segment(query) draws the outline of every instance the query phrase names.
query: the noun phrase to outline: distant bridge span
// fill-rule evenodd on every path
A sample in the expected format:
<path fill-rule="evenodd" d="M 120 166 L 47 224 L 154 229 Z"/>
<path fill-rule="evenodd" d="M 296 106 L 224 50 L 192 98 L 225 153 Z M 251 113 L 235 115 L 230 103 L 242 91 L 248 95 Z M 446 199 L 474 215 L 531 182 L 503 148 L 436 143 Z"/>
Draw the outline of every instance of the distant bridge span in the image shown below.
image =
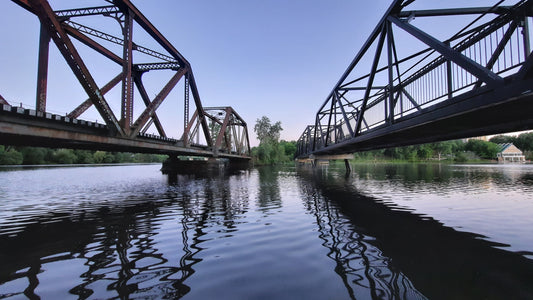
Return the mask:
<path fill-rule="evenodd" d="M 168 154 L 172 156 L 187 155 L 227 158 L 234 160 L 250 160 L 250 147 L 246 122 L 230 107 L 203 107 L 190 64 L 129 0 L 107 0 L 110 5 L 68 9 L 54 10 L 47 0 L 11 0 L 38 17 L 41 23 L 35 107 L 24 107 L 16 105 L 0 95 L 0 144 L 132 152 Z M 87 95 L 70 113 L 59 115 L 47 112 L 47 93 L 49 45 L 52 40 Z M 177 138 L 170 138 L 166 133 L 177 129 L 164 127 L 157 110 L 180 80 L 184 85 L 183 102 L 183 133 Z M 78 48 L 87 46 L 109 65 L 121 71 L 103 85 L 99 86 L 94 75 L 89 69 Z M 163 83 L 155 96 L 150 98 L 143 77 L 144 73 L 163 71 L 172 74 L 167 82 Z M 133 27 L 142 29 L 162 51 L 158 52 L 134 42 Z M 113 111 L 105 95 L 120 83 L 121 85 L 119 118 Z M 83 120 L 83 114 L 91 107 L 95 108 L 105 124 Z M 138 114 L 134 114 L 134 95 L 138 95 L 143 105 Z M 191 94 L 195 111 L 191 117 L 189 111 L 189 102 Z M 116 28 L 110 28 L 108 20 L 115 21 Z M 86 24 L 96 24 L 96 29 Z M 64 93 L 64 99 L 72 97 Z M 95 18 L 100 18 L 98 22 L 94 22 Z"/>
<path fill-rule="evenodd" d="M 515 1 L 514 5 L 473 8 L 442 8 L 427 10 L 408 10 L 418 4 L 413 0 L 396 0 L 391 5 L 354 59 L 317 112 L 314 125 L 307 126 L 297 142 L 297 156 L 302 157 L 351 153 L 361 151 L 507 132 L 533 129 L 533 56 L 531 52 L 531 34 L 529 30 L 533 13 L 533 0 Z M 435 32 L 439 19 L 446 18 L 449 27 L 468 18 L 465 27 L 443 39 L 436 37 L 443 32 Z M 439 26 L 440 31 L 448 30 Z"/>

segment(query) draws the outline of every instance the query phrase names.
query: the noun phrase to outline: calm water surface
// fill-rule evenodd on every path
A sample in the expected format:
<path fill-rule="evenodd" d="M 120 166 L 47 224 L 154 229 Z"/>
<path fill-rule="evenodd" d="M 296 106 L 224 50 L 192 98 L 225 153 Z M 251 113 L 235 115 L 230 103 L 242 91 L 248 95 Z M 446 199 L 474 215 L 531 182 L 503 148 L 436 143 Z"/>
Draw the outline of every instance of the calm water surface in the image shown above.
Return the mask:
<path fill-rule="evenodd" d="M 259 168 L 232 174 L 161 176 L 159 165 L 150 165 L 17 169 L 0 168 L 0 299 L 264 299 L 533 299 L 533 165 L 451 165 L 426 164 L 374 165 L 355 165 L 351 174 L 346 175 L 343 167 L 325 167 L 313 170 L 305 167 Z"/>

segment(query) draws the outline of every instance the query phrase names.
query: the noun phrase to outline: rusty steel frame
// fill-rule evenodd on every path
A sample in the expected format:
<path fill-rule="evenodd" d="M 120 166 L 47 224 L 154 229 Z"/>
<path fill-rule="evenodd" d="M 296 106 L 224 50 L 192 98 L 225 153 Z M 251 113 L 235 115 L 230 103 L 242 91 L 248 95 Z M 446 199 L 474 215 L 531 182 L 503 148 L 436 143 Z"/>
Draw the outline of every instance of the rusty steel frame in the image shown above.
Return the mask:
<path fill-rule="evenodd" d="M 166 133 L 156 113 L 157 109 L 181 79 L 185 77 L 184 132 L 185 143 L 180 140 L 180 144 L 191 146 L 187 139 L 191 134 L 191 124 L 195 123 L 194 134 L 199 135 L 201 131 L 207 147 L 211 148 L 214 156 L 223 148 L 221 138 L 229 135 L 224 131 L 211 136 L 206 117 L 213 117 L 204 110 L 190 64 L 141 12 L 128 0 L 110 0 L 111 5 L 60 10 L 54 11 L 48 0 L 11 0 L 15 3 L 37 16 L 41 24 L 37 81 L 36 112 L 46 113 L 49 44 L 52 40 L 89 97 L 66 116 L 71 119 L 80 117 L 87 109 L 94 105 L 106 124 L 109 131 L 107 135 L 119 138 L 136 139 L 145 134 L 151 125 L 155 126 L 160 136 L 167 139 Z M 121 67 L 122 71 L 102 87 L 98 86 L 71 39 L 75 39 Z M 122 34 L 121 38 L 71 20 L 85 16 L 98 16 L 115 18 L 119 23 Z M 169 70 L 175 73 L 154 98 L 150 99 L 143 83 L 142 74 L 152 70 Z M 246 124 L 231 108 L 228 113 L 233 119 L 223 126 L 220 130 L 234 130 L 232 126 L 243 126 L 246 137 L 240 136 L 241 140 L 232 142 L 239 149 L 248 147 L 246 151 L 242 151 L 242 155 L 250 155 Z M 168 53 L 162 53 L 134 43 L 134 30 L 138 27 L 143 30 L 160 46 Z M 104 96 L 119 83 L 122 85 L 120 120 L 115 115 Z M 134 120 L 133 110 L 135 86 L 147 108 Z M 134 51 L 148 55 L 157 60 L 151 63 L 134 63 Z M 189 121 L 189 92 L 196 108 L 193 118 L 195 122 Z M 122 53 L 118 54 L 99 41 L 107 42 L 122 46 Z M 9 104 L 6 100 L 0 96 L 0 104 Z M 232 120 L 239 120 L 239 125 L 232 124 Z"/>
<path fill-rule="evenodd" d="M 246 122 L 234 111 L 232 107 L 206 107 L 204 110 L 206 116 L 209 121 L 210 129 L 213 133 L 212 138 L 213 149 L 217 154 L 221 153 L 241 155 L 250 155 L 250 146 Z M 198 112 L 195 110 L 182 139 L 188 145 L 194 144 L 194 140 L 199 138 L 199 125 Z"/>
<path fill-rule="evenodd" d="M 418 127 L 412 120 L 416 118 L 425 119 L 424 114 L 438 116 L 444 118 L 465 113 L 464 107 L 471 107 L 470 103 L 500 105 L 492 99 L 522 99 L 525 94 L 531 93 L 527 83 L 532 77 L 533 56 L 531 52 L 529 24 L 533 15 L 533 0 L 516 0 L 514 5 L 472 8 L 452 8 L 425 10 L 407 10 L 415 0 L 395 0 L 390 6 L 317 112 L 315 118 L 315 124 L 307 127 L 297 141 L 298 155 L 304 157 L 313 153 L 354 152 L 410 144 L 405 141 L 395 141 L 391 134 L 402 128 L 402 134 L 410 130 L 402 125 L 411 122 L 411 128 Z M 440 40 L 414 25 L 412 20 L 416 18 L 435 18 L 443 16 L 460 16 L 473 15 L 473 19 L 467 26 L 447 39 Z M 416 143 L 463 137 L 474 132 L 465 127 L 460 134 L 452 135 L 443 133 L 439 136 L 421 138 L 409 135 L 402 136 Z M 403 49 L 403 45 L 396 40 L 394 32 L 401 32 L 426 45 L 414 51 Z M 448 110 L 449 116 L 435 113 L 437 107 L 444 111 L 455 105 L 457 110 Z M 501 125 L 500 129 L 492 123 L 493 132 L 518 127 Z M 371 58 L 370 71 L 362 61 Z M 386 135 L 390 139 L 390 143 L 378 140 Z M 521 127 L 532 127 L 528 120 Z M 375 146 L 369 139 L 373 135 L 376 141 Z M 479 95 L 485 95 L 486 101 L 479 100 Z M 453 128 L 453 123 L 441 123 Z M 460 99 L 464 104 L 455 104 Z M 486 132 L 481 127 L 478 132 Z"/>

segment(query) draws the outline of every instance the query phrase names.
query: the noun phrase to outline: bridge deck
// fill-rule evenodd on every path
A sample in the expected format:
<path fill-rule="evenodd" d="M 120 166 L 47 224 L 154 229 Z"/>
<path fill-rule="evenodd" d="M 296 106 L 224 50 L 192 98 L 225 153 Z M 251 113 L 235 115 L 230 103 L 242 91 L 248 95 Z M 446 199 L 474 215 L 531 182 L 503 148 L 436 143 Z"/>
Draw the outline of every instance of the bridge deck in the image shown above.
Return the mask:
<path fill-rule="evenodd" d="M 531 90 L 533 80 L 527 80 L 507 87 L 500 90 L 487 93 L 477 91 L 474 95 L 468 94 L 437 104 L 412 114 L 396 120 L 394 124 L 378 127 L 358 136 L 318 150 L 313 154 L 336 154 L 370 150 L 455 139 L 533 129 L 533 94 Z M 511 91 L 514 96 L 509 98 Z"/>
<path fill-rule="evenodd" d="M 0 140 L 2 144 L 59 148 L 67 148 L 97 150 L 120 152 L 130 152 L 213 157 L 250 160 L 250 157 L 232 153 L 219 152 L 215 154 L 209 147 L 198 145 L 185 146 L 182 140 L 173 139 L 154 135 L 140 134 L 135 138 L 128 138 L 113 136 L 106 125 L 48 113 L 40 113 L 33 110 L 1 104 L 0 109 Z"/>

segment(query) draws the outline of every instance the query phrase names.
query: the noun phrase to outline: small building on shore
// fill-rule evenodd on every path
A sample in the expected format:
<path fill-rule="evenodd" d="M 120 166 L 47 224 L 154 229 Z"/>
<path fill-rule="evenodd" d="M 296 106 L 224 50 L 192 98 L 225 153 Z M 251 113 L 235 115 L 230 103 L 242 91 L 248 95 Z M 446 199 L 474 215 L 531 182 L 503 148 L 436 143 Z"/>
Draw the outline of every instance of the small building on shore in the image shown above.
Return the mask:
<path fill-rule="evenodd" d="M 511 143 L 506 143 L 504 144 L 497 144 L 500 146 L 500 150 L 497 154 L 497 158 L 499 163 L 524 163 L 525 161 L 525 157 L 520 149 L 519 149 Z"/>

